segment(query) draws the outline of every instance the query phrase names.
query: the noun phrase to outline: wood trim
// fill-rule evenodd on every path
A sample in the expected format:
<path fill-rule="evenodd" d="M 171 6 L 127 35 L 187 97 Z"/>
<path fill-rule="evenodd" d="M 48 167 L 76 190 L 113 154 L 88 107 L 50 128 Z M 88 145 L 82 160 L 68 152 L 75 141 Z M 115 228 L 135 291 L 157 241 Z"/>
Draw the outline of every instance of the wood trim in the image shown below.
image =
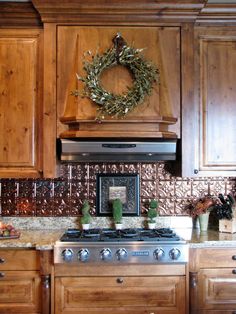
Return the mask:
<path fill-rule="evenodd" d="M 181 124 L 182 128 L 181 132 L 182 146 L 182 176 L 192 176 L 193 174 L 194 165 L 191 164 L 194 159 L 194 146 L 195 144 L 192 137 L 190 136 L 189 129 L 192 133 L 192 130 L 196 128 L 195 121 L 194 119 L 189 119 L 189 117 L 196 117 L 196 108 L 192 105 L 194 102 L 194 29 L 192 24 L 185 24 L 181 29 L 181 35 L 182 43 L 181 52 L 182 50 L 181 58 L 182 88 L 181 86 L 182 94 L 182 117 Z M 190 72 L 193 75 L 189 75 Z"/>
<path fill-rule="evenodd" d="M 121 273 L 124 276 L 185 276 L 186 272 L 185 265 L 183 264 L 167 265 L 169 264 L 151 265 L 126 265 L 117 267 L 113 265 L 99 265 L 99 273 L 97 272 L 98 267 L 96 265 L 90 266 L 83 265 L 82 267 L 78 267 L 78 265 L 70 265 L 70 266 L 62 264 L 55 264 L 55 276 L 89 276 L 87 277 L 94 276 L 120 276 Z"/>
<path fill-rule="evenodd" d="M 44 101 L 43 108 L 44 106 L 43 125 L 43 162 L 44 178 L 56 177 L 56 118 L 57 114 L 56 97 L 56 36 L 56 24 L 45 24 L 44 27 Z"/>
<path fill-rule="evenodd" d="M 42 24 L 39 13 L 37 11 L 34 7 L 31 2 L 24 2 L 20 3 L 20 2 L 15 3 L 11 2 L 0 2 L 0 26 L 3 27 L 27 27 L 42 26 Z"/>
<path fill-rule="evenodd" d="M 202 10 L 201 11 L 196 21 L 197 25 L 210 24 L 219 24 L 223 24 L 227 23 L 228 26 L 230 24 L 235 25 L 236 23 L 236 4 L 224 3 L 214 3 L 216 4 L 210 3 L 212 4 L 206 4 Z"/>
<path fill-rule="evenodd" d="M 133 23 L 137 22 L 142 23 L 154 22 L 160 20 L 172 22 L 175 21 L 184 21 L 195 20 L 201 9 L 203 8 L 205 0 L 182 0 L 177 2 L 172 0 L 128 0 L 110 1 L 102 0 L 98 1 L 94 0 L 80 0 L 82 1 L 72 0 L 63 1 L 47 0 L 43 1 L 39 0 L 33 0 L 32 2 L 41 15 L 43 22 L 77 23 L 81 24 L 86 23 L 93 23 L 97 24 L 108 23 Z"/>
<path fill-rule="evenodd" d="M 51 310 L 51 277 L 53 260 L 52 255 L 53 254 L 51 250 L 45 250 L 41 251 L 40 252 L 40 264 L 41 284 L 42 302 L 42 306 L 41 313 L 44 314 L 49 314 L 51 313 L 50 308 Z"/>

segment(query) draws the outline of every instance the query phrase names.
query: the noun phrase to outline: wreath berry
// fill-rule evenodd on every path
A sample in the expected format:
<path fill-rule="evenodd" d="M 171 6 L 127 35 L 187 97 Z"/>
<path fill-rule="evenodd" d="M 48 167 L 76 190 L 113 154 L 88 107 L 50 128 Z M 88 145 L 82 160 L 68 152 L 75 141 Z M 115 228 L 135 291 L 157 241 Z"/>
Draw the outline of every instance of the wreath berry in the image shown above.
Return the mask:
<path fill-rule="evenodd" d="M 71 93 L 76 96 L 88 97 L 98 105 L 98 114 L 96 118 L 97 120 L 101 120 L 108 116 L 119 118 L 124 116 L 132 110 L 139 104 L 142 103 L 146 95 L 150 95 L 153 87 L 153 83 L 159 81 L 159 71 L 152 63 L 145 61 L 144 57 L 140 53 L 143 49 L 137 49 L 128 46 L 119 33 L 113 40 L 114 46 L 106 51 L 101 55 L 96 54 L 93 58 L 92 62 L 84 62 L 84 66 L 83 68 L 86 72 L 86 77 L 81 77 L 77 74 L 77 79 L 81 81 L 85 84 L 84 90 L 81 95 L 77 89 Z M 118 64 L 127 67 L 132 73 L 134 81 L 133 86 L 128 88 L 128 93 L 116 94 L 106 91 L 101 85 L 99 79 L 102 71 Z"/>

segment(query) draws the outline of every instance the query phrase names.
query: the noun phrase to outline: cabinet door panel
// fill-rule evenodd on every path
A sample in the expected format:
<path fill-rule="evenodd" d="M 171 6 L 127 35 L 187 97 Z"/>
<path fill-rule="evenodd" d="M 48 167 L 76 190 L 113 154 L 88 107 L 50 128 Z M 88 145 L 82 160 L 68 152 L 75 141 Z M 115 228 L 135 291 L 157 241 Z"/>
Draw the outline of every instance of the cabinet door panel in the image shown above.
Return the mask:
<path fill-rule="evenodd" d="M 3 277 L 0 278 L 0 314 L 13 313 L 28 313 L 40 313 L 40 277 L 39 272 L 33 271 L 6 271 L 1 273 Z"/>
<path fill-rule="evenodd" d="M 84 278 L 86 277 L 74 278 L 68 277 L 56 278 L 55 300 L 56 314 L 63 313 L 63 314 L 76 313 L 135 313 L 149 313 L 158 311 L 158 313 L 185 313 L 185 276 L 181 277 L 124 277 L 122 283 L 118 283 L 118 277 L 100 277 Z"/>
<path fill-rule="evenodd" d="M 192 128 L 188 130 L 188 135 L 191 140 L 189 148 L 182 152 L 194 158 L 183 158 L 189 166 L 184 168 L 189 169 L 187 173 L 183 173 L 184 176 L 235 176 L 236 172 L 236 108 L 235 104 L 236 92 L 236 30 L 229 29 L 228 31 L 212 27 L 212 29 L 201 27 L 196 29 L 195 34 L 195 100 L 193 104 L 189 104 L 192 108 L 192 115 L 184 118 L 192 121 Z"/>
<path fill-rule="evenodd" d="M 41 133 L 40 122 L 42 125 L 42 118 L 41 114 L 42 102 L 40 105 L 40 88 L 39 61 L 40 31 L 33 31 L 29 30 L 25 31 L 19 30 L 0 30 L 0 126 L 0 167 L 1 177 L 23 176 L 27 177 L 38 176 L 41 168 L 41 161 L 39 151 L 41 147 Z"/>
<path fill-rule="evenodd" d="M 207 309 L 216 310 L 230 310 L 228 309 L 236 310 L 236 298 L 235 300 L 236 292 L 236 275 L 232 273 L 233 268 L 221 268 L 217 269 L 204 269 L 200 270 L 198 279 L 199 285 L 199 308 L 207 310 Z"/>

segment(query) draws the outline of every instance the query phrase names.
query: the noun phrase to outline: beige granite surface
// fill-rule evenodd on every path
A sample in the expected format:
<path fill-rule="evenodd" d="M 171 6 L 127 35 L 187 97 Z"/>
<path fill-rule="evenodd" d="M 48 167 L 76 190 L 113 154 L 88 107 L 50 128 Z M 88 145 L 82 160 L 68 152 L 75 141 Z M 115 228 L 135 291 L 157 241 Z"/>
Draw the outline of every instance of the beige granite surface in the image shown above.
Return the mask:
<path fill-rule="evenodd" d="M 18 231 L 20 231 L 20 237 L 17 239 L 0 239 L 0 249 L 3 248 L 35 248 L 38 250 L 49 250 L 53 249 L 55 243 L 60 237 L 63 233 L 65 231 L 61 229 L 47 230 L 48 229 L 37 230 L 31 229 L 33 230 L 25 230 L 23 229 Z"/>
<path fill-rule="evenodd" d="M 0 220 L 6 223 L 12 224 L 21 234 L 19 239 L 0 239 L 0 248 L 34 248 L 44 250 L 49 249 L 53 249 L 54 244 L 60 237 L 67 228 L 80 228 L 78 218 L 67 217 L 53 218 L 54 217 L 46 218 L 19 218 L 1 217 Z M 157 223 L 157 227 L 170 227 L 174 229 L 178 235 L 185 239 L 189 244 L 190 247 L 205 247 L 218 246 L 229 247 L 236 246 L 236 234 L 225 233 L 221 233 L 217 230 L 209 229 L 207 232 L 201 233 L 199 229 L 193 229 L 189 217 L 159 217 Z M 127 217 L 124 227 L 137 228 L 143 226 L 146 220 L 134 217 Z M 93 219 L 93 223 L 90 228 L 96 227 L 103 228 L 112 226 L 111 222 L 109 218 L 99 218 Z M 180 226 L 184 226 L 184 228 L 180 228 Z"/>

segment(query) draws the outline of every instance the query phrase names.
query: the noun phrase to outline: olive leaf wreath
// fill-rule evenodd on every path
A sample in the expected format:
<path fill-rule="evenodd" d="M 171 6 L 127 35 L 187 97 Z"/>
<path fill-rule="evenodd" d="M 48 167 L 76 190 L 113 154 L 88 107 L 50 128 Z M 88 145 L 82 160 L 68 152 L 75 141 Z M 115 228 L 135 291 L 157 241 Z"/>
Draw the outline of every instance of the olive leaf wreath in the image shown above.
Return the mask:
<path fill-rule="evenodd" d="M 92 62 L 86 62 L 85 60 L 83 68 L 87 73 L 86 77 L 81 77 L 77 74 L 77 79 L 84 83 L 84 90 L 81 94 L 78 90 L 72 91 L 72 95 L 84 97 L 88 97 L 98 105 L 98 113 L 96 119 L 101 120 L 108 116 L 115 118 L 122 118 L 139 104 L 143 102 L 146 95 L 150 95 L 153 87 L 153 82 L 159 82 L 159 70 L 150 62 L 146 61 L 140 53 L 143 49 L 136 49 L 132 47 L 129 47 L 119 33 L 113 38 L 114 46 L 106 51 L 101 55 L 96 54 L 96 55 L 92 57 Z M 102 71 L 118 64 L 127 67 L 132 73 L 134 81 L 132 87 L 128 87 L 128 93 L 116 94 L 106 91 L 101 85 L 99 79 Z"/>

